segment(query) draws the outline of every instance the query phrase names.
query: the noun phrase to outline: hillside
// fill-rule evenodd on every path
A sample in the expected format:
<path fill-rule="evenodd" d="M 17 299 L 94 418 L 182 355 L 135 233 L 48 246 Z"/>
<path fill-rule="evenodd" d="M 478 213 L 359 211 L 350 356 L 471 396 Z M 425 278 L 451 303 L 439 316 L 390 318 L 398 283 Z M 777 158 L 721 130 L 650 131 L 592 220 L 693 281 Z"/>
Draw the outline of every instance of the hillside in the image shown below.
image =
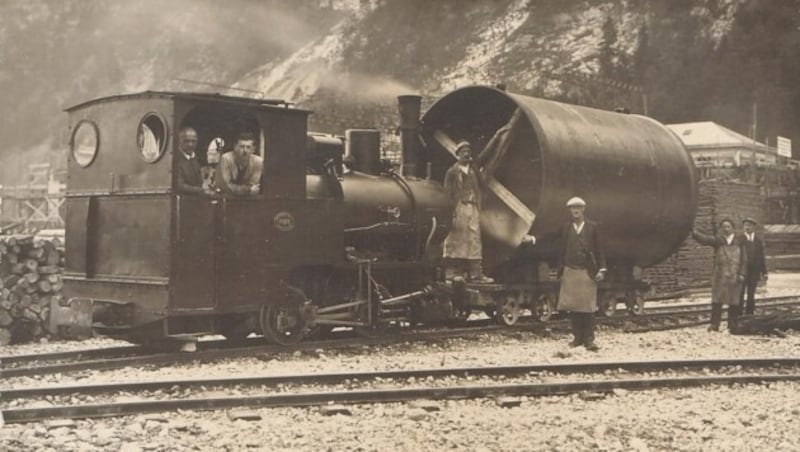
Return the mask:
<path fill-rule="evenodd" d="M 470 83 L 504 83 L 511 91 L 603 108 L 623 106 L 665 122 L 711 120 L 748 135 L 757 113 L 757 139 L 774 143 L 776 134 L 791 137 L 800 148 L 800 19 L 800 0 L 501 0 L 435 1 L 420 0 L 212 1 L 0 0 L 0 89 L 3 93 L 0 133 L 4 139 L 3 161 L 22 160 L 62 149 L 67 136 L 62 108 L 79 101 L 108 94 L 149 89 L 223 90 L 180 80 L 193 80 L 264 92 L 271 97 L 283 97 L 324 112 L 350 105 L 389 103 L 396 94 L 417 92 L 433 96 Z"/>

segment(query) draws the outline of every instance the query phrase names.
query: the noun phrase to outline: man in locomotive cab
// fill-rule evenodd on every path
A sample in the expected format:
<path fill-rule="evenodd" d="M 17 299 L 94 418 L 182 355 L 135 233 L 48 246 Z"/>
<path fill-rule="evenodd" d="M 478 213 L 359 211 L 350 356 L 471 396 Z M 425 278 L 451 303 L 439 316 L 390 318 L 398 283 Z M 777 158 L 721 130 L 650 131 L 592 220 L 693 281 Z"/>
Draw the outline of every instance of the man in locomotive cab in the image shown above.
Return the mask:
<path fill-rule="evenodd" d="M 482 248 L 480 226 L 480 210 L 482 206 L 482 186 L 479 173 L 471 163 L 472 159 L 472 148 L 470 142 L 462 141 L 457 146 L 455 153 L 458 160 L 447 170 L 444 181 L 444 186 L 452 201 L 454 208 L 452 225 L 444 244 L 444 257 L 455 270 L 456 275 L 465 277 L 470 281 L 482 283 L 492 283 L 494 279 L 484 276 L 482 269 Z"/>
<path fill-rule="evenodd" d="M 217 177 L 218 186 L 224 195 L 241 196 L 257 195 L 260 191 L 260 182 L 263 166 L 263 159 L 254 154 L 255 146 L 255 137 L 250 133 L 242 133 L 238 137 L 233 151 L 223 154 L 220 159 Z"/>
<path fill-rule="evenodd" d="M 560 278 L 560 290 L 558 300 L 558 310 L 569 311 L 574 340 L 568 345 L 575 347 L 582 345 L 589 351 L 596 351 L 600 348 L 594 343 L 595 329 L 594 319 L 597 296 L 597 283 L 605 279 L 606 270 L 606 262 L 600 243 L 597 224 L 586 219 L 584 214 L 586 202 L 578 197 L 572 197 L 566 204 L 570 211 L 571 219 L 563 228 L 561 233 L 559 274 Z"/>
<path fill-rule="evenodd" d="M 197 159 L 195 154 L 198 138 L 196 130 L 191 127 L 184 127 L 180 129 L 178 136 L 179 140 L 178 148 L 180 152 L 176 160 L 176 191 L 181 194 L 203 194 L 210 195 L 214 193 L 210 188 L 203 188 L 203 179 L 201 166 Z"/>

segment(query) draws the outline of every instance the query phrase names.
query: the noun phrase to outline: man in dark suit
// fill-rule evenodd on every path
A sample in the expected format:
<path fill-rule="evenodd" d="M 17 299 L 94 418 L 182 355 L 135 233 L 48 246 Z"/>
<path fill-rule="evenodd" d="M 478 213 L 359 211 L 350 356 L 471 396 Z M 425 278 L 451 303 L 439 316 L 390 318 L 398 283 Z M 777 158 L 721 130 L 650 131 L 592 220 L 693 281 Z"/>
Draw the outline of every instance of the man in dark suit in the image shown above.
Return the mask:
<path fill-rule="evenodd" d="M 744 243 L 747 255 L 747 262 L 744 281 L 741 294 L 742 300 L 742 304 L 745 308 L 745 314 L 751 315 L 754 313 L 755 301 L 755 291 L 758 284 L 761 279 L 767 280 L 767 271 L 764 250 L 763 240 L 755 234 L 755 227 L 758 225 L 755 219 L 748 217 L 743 220 L 743 226 L 745 239 Z"/>
<path fill-rule="evenodd" d="M 175 161 L 176 192 L 182 194 L 203 194 L 210 195 L 214 193 L 211 190 L 203 187 L 203 180 L 201 166 L 195 155 L 198 139 L 197 132 L 192 127 L 183 127 L 178 134 L 178 145 L 179 151 Z"/>
<path fill-rule="evenodd" d="M 588 351 L 596 351 L 600 348 L 594 342 L 595 325 L 594 318 L 597 305 L 597 283 L 604 280 L 607 269 L 604 255 L 600 243 L 597 224 L 586 219 L 584 213 L 586 202 L 578 197 L 573 197 L 567 203 L 572 219 L 562 229 L 560 244 L 560 259 L 559 266 L 560 286 L 558 309 L 569 312 L 574 338 L 569 345 L 573 347 L 583 345 Z"/>

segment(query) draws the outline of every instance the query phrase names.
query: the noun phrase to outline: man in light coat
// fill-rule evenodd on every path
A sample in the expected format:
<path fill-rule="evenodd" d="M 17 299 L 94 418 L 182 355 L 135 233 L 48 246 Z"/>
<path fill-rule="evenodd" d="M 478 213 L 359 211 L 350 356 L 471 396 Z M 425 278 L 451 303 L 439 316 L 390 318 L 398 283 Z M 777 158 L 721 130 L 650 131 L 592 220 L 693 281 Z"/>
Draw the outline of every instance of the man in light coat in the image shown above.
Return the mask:
<path fill-rule="evenodd" d="M 728 326 L 729 332 L 735 332 L 738 318 L 741 312 L 741 292 L 747 266 L 747 253 L 741 237 L 736 236 L 732 220 L 725 218 L 720 223 L 722 233 L 718 236 L 707 235 L 694 230 L 691 235 L 697 242 L 714 248 L 714 264 L 712 278 L 712 310 L 709 331 L 719 331 L 723 306 L 728 304 Z"/>
<path fill-rule="evenodd" d="M 466 273 L 466 279 L 473 282 L 490 283 L 494 280 L 485 276 L 482 269 L 482 247 L 480 225 L 480 213 L 483 198 L 480 174 L 472 164 L 472 148 L 469 142 L 463 141 L 458 144 L 455 153 L 458 159 L 448 170 L 445 175 L 444 186 L 451 199 L 454 208 L 452 224 L 448 235 L 444 242 L 444 258 L 448 260 L 448 265 Z"/>

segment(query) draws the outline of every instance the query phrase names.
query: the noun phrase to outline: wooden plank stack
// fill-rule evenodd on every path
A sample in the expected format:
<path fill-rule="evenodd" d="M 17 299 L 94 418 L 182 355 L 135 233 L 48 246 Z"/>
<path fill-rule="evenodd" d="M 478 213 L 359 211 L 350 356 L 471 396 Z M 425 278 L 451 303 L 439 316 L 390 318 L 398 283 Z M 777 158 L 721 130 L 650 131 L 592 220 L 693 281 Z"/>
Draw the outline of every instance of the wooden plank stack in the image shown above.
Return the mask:
<path fill-rule="evenodd" d="M 46 238 L 36 238 L 30 235 L 0 235 L 0 345 L 27 342 L 50 336 L 47 328 L 50 304 L 53 297 L 60 297 L 62 285 L 61 276 L 64 264 L 63 240 L 58 237 Z"/>

